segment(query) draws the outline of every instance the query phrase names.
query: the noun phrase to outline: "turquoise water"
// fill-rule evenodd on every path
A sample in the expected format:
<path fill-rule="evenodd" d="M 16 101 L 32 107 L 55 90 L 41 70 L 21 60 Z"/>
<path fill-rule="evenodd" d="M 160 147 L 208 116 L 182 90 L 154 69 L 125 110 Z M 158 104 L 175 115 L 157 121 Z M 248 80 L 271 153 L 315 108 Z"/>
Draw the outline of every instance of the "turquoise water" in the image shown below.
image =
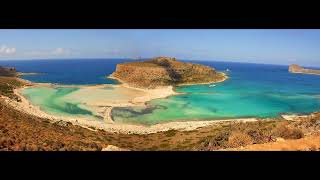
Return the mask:
<path fill-rule="evenodd" d="M 213 88 L 208 85 L 199 85 L 179 87 L 175 90 L 186 94 L 171 97 L 164 99 L 159 99 L 151 101 L 146 109 L 140 108 L 115 108 L 113 111 L 113 120 L 120 122 L 124 122 L 150 124 L 155 124 L 161 122 L 191 120 L 208 120 L 236 118 L 257 117 L 263 118 L 272 117 L 277 117 L 282 114 L 303 114 L 318 111 L 320 107 L 320 76 L 312 75 L 294 74 L 288 73 L 286 66 L 246 64 L 235 64 L 221 64 L 220 69 L 232 69 L 228 72 L 230 79 L 222 83 L 217 83 Z"/>
<path fill-rule="evenodd" d="M 112 112 L 114 121 L 119 122 L 151 124 L 173 121 L 191 120 L 218 119 L 252 117 L 276 117 L 282 114 L 301 114 L 308 113 L 320 110 L 320 76 L 314 75 L 294 74 L 288 73 L 288 66 L 256 64 L 204 61 L 193 61 L 205 65 L 211 66 L 220 71 L 231 70 L 227 72 L 230 78 L 226 81 L 222 83 L 218 83 L 213 88 L 208 85 L 201 85 L 178 87 L 176 91 L 184 93 L 183 95 L 173 96 L 163 99 L 157 99 L 148 103 L 147 108 L 138 107 L 130 108 L 114 108 Z M 76 60 L 68 61 L 58 60 L 56 61 L 36 61 L 22 62 L 14 61 L 3 62 L 0 65 L 15 66 L 18 70 L 28 72 L 40 72 L 44 74 L 24 77 L 30 80 L 37 82 L 43 82 L 69 84 L 102 84 L 106 83 L 113 84 L 118 83 L 104 77 L 113 72 L 116 64 L 125 60 Z M 31 89 L 25 92 L 26 96 L 35 104 L 39 105 L 44 110 L 56 113 L 72 116 L 93 116 L 94 113 L 78 104 L 76 99 L 67 101 L 61 97 L 78 90 L 75 88 L 59 88 L 57 89 Z"/>
<path fill-rule="evenodd" d="M 63 98 L 73 92 L 77 91 L 79 89 L 77 88 L 53 88 L 39 87 L 37 88 L 28 88 L 22 91 L 22 94 L 28 98 L 34 105 L 38 106 L 43 110 L 52 114 L 60 115 L 65 116 L 91 117 L 96 119 L 97 117 L 90 111 L 80 106 L 80 102 L 75 101 L 77 100 L 67 101 Z"/>

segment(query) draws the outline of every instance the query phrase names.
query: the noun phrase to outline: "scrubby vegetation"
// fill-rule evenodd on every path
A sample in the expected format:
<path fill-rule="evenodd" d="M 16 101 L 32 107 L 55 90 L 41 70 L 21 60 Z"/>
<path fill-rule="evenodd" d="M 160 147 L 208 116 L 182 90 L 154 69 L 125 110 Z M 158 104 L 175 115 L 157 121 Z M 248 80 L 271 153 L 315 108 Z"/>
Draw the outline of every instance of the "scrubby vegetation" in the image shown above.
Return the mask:
<path fill-rule="evenodd" d="M 10 97 L 8 98 L 14 99 L 18 101 L 20 100 L 18 96 L 17 96 L 13 93 L 14 89 L 22 86 L 26 84 L 18 79 L 13 77 L 1 77 L 0 75 L 0 95 L 3 96 Z"/>
<path fill-rule="evenodd" d="M 178 61 L 174 58 L 166 57 L 158 57 L 146 61 L 140 62 L 130 62 L 118 64 L 116 70 L 110 77 L 116 78 L 121 81 L 127 83 L 131 86 L 143 88 L 155 88 L 158 86 L 178 85 L 193 84 L 197 84 L 219 82 L 224 81 L 227 77 L 224 73 L 218 72 L 213 68 L 208 66 L 186 62 L 182 62 Z"/>
<path fill-rule="evenodd" d="M 315 113 L 307 117 L 299 118 L 294 121 L 288 121 L 277 119 L 266 119 L 255 122 L 237 123 L 239 122 L 223 122 L 191 131 L 181 131 L 173 130 L 145 135 L 131 134 L 122 134 L 112 133 L 97 129 L 91 130 L 62 121 L 53 123 L 46 119 L 39 118 L 16 110 L 6 104 L 0 100 L 0 150 L 29 151 L 39 150 L 44 151 L 98 151 L 109 145 L 113 145 L 121 148 L 133 150 L 203 150 L 219 150 L 229 148 L 235 148 L 243 146 L 273 142 L 280 138 L 285 140 L 300 139 L 306 136 L 314 135 L 320 132 L 320 113 Z M 2 96 L 6 96 L 15 99 L 13 89 L 24 84 L 17 79 L 6 77 L 0 77 L 0 92 Z M 319 150 L 315 147 L 310 147 L 309 150 Z"/>
<path fill-rule="evenodd" d="M 274 142 L 279 138 L 288 139 L 300 139 L 304 137 L 304 132 L 300 129 L 296 127 L 296 123 L 302 123 L 299 121 L 295 122 L 291 121 L 287 121 L 275 120 L 266 121 L 261 120 L 260 122 L 236 123 L 233 124 L 224 128 L 219 129 L 220 131 L 211 137 L 208 137 L 202 141 L 197 150 L 214 150 L 240 147 L 253 144 L 261 144 L 265 143 Z"/>
<path fill-rule="evenodd" d="M 233 133 L 229 136 L 228 141 L 228 146 L 231 147 L 236 147 L 249 145 L 253 144 L 253 138 L 247 134 L 239 131 L 240 132 L 231 132 Z"/>
<path fill-rule="evenodd" d="M 278 124 L 272 131 L 272 133 L 274 136 L 286 139 L 299 139 L 304 137 L 304 133 L 300 129 L 293 127 L 288 127 L 288 123 L 280 123 L 282 124 Z"/>

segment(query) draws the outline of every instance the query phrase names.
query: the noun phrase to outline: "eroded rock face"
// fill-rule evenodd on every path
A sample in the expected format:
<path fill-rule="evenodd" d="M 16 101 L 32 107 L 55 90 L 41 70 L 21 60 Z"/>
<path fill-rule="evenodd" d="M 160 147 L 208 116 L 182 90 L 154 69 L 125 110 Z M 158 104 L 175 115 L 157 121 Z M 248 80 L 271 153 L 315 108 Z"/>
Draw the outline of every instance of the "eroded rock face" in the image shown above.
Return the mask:
<path fill-rule="evenodd" d="M 298 73 L 311 74 L 320 75 L 320 70 L 307 69 L 295 64 L 291 65 L 289 67 L 289 72 L 294 73 Z"/>
<path fill-rule="evenodd" d="M 118 64 L 114 73 L 110 76 L 128 84 L 135 87 L 146 88 L 154 88 L 158 86 L 178 85 L 185 84 L 193 84 L 210 83 L 223 81 L 226 77 L 223 73 L 217 72 L 212 68 L 208 66 L 197 64 L 182 62 L 177 61 L 175 58 L 162 57 L 158 57 L 147 61 L 141 62 L 133 62 Z"/>

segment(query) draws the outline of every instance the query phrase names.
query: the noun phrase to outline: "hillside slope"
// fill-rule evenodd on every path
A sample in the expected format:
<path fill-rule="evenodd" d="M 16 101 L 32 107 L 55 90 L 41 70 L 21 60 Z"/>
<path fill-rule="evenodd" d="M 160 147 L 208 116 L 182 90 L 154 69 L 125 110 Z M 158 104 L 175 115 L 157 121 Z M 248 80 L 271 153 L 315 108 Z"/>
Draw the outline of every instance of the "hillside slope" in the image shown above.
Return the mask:
<path fill-rule="evenodd" d="M 158 57 L 147 61 L 141 62 L 130 62 L 126 63 L 118 64 L 115 72 L 110 75 L 111 77 L 135 87 L 146 88 L 154 88 L 158 86 L 178 85 L 191 84 L 198 84 L 219 82 L 223 81 L 227 78 L 225 74 L 217 71 L 211 67 L 198 64 L 182 62 L 177 61 L 175 58 L 162 57 Z"/>

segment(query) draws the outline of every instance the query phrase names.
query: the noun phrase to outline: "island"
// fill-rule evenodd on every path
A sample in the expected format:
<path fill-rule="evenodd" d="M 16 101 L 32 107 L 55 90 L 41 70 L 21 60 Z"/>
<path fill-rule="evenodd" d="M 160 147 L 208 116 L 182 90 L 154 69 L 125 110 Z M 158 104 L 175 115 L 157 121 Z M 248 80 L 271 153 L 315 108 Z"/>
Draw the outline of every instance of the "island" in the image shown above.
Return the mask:
<path fill-rule="evenodd" d="M 297 73 L 308 74 L 320 75 L 320 70 L 308 69 L 307 69 L 295 64 L 293 64 L 289 66 L 289 72 L 293 73 Z"/>
<path fill-rule="evenodd" d="M 70 85 L 58 85 L 47 83 L 37 83 L 25 81 L 16 76 L 15 68 L 0 68 L 0 150 L 11 151 L 118 151 L 126 150 L 139 151 L 145 150 L 202 151 L 229 150 L 233 151 L 250 150 L 320 150 L 319 122 L 320 114 L 316 112 L 305 116 L 284 115 L 280 118 L 256 118 L 192 121 L 169 122 L 148 126 L 133 124 L 116 123 L 109 119 L 112 107 L 140 106 L 155 98 L 162 98 L 176 94 L 170 87 L 174 85 L 180 85 L 184 83 L 199 83 L 218 82 L 228 78 L 222 73 L 217 72 L 213 69 L 207 67 L 195 65 L 189 69 L 192 73 L 191 77 L 207 74 L 211 74 L 212 78 L 208 80 L 185 80 L 164 82 L 152 82 L 151 85 L 171 85 L 166 87 L 149 89 L 129 87 L 122 85 L 84 85 L 80 86 Z M 104 116 L 99 121 L 81 117 L 61 117 L 48 114 L 33 104 L 20 94 L 21 90 L 29 88 L 47 89 L 78 88 L 78 90 L 65 96 L 60 93 L 58 99 L 76 99 L 82 105 L 79 107 L 86 107 L 98 116 Z M 151 74 L 152 68 L 146 68 L 144 79 L 149 79 L 145 76 Z M 142 87 L 150 87 L 145 83 L 136 83 Z M 174 59 L 169 59 L 169 64 L 173 63 L 178 62 Z M 181 73 L 181 77 L 187 77 L 188 74 Z M 41 92 L 38 97 L 42 94 L 49 94 Z M 56 100 L 50 101 L 55 104 Z M 125 79 L 121 80 L 130 83 Z"/>
<path fill-rule="evenodd" d="M 160 86 L 177 86 L 182 85 L 203 84 L 207 84 L 221 82 L 227 79 L 227 75 L 222 72 L 217 72 L 214 68 L 207 66 L 192 63 L 188 62 L 182 62 L 178 61 L 174 58 L 168 57 L 158 57 L 142 62 L 128 62 L 116 65 L 116 71 L 112 73 L 109 77 L 117 80 L 130 86 L 140 88 L 148 88 L 152 89 L 156 88 Z"/>

